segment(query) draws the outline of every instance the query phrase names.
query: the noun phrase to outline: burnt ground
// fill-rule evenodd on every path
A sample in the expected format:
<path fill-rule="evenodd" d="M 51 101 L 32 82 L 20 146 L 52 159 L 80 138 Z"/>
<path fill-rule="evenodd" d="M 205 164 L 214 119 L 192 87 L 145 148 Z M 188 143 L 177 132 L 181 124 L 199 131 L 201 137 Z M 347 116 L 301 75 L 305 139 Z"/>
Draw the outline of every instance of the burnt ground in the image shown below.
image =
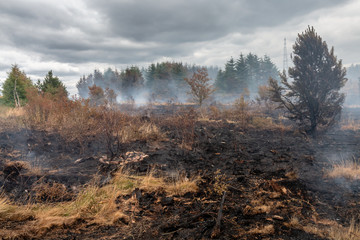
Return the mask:
<path fill-rule="evenodd" d="M 181 196 L 168 196 L 160 190 L 155 192 L 143 192 L 137 197 L 136 210 L 131 211 L 132 221 L 121 221 L 111 225 L 94 224 L 86 219 L 79 219 L 71 223 L 53 227 L 39 232 L 22 232 L 17 238 L 30 239 L 207 239 L 212 237 L 222 239 L 327 239 L 290 224 L 291 220 L 295 218 L 303 225 L 314 225 L 326 228 L 328 222 L 348 226 L 353 218 L 359 219 L 360 209 L 358 200 L 360 196 L 360 181 L 348 181 L 344 179 L 330 179 L 325 176 L 325 171 L 336 161 L 347 158 L 360 159 L 360 132 L 335 129 L 315 140 L 291 130 L 263 130 L 251 128 L 243 129 L 236 124 L 223 121 L 201 121 L 196 123 L 191 147 L 182 147 L 179 130 L 169 126 L 163 126 L 163 131 L 167 131 L 167 141 L 136 141 L 123 146 L 124 151 L 140 151 L 150 156 L 144 160 L 127 166 L 129 170 L 137 174 L 145 174 L 150 168 L 169 176 L 175 172 L 184 174 L 189 177 L 200 176 L 199 191 Z M 95 174 L 102 176 L 100 183 L 105 184 L 112 168 L 104 166 L 98 159 L 105 153 L 104 145 L 95 138 L 87 144 L 85 149 L 75 143 L 67 143 L 55 133 L 20 129 L 0 132 L 0 183 L 6 196 L 19 203 L 46 201 L 70 201 L 84 185 L 93 179 Z M 40 195 L 37 191 L 42 183 L 50 186 L 61 185 L 66 190 L 55 196 Z M 0 225 L 3 230 L 19 230 L 34 219 L 29 219 L 19 222 L 2 222 Z M 215 226 L 221 208 L 222 212 L 220 231 L 216 231 Z M 121 208 L 123 200 L 131 196 L 119 196 L 116 202 Z M 31 166 L 30 170 L 22 164 L 10 164 L 19 161 L 27 162 Z M 226 191 L 222 209 L 223 190 Z"/>

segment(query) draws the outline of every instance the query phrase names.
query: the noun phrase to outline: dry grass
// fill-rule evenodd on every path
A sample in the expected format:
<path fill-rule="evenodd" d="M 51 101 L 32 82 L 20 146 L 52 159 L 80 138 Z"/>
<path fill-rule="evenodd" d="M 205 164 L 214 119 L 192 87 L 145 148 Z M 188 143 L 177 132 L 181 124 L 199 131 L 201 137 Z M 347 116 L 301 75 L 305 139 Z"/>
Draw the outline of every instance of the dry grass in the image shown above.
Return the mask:
<path fill-rule="evenodd" d="M 23 221 L 32 217 L 33 217 L 33 212 L 30 206 L 16 205 L 10 201 L 7 197 L 6 197 L 2 195 L 0 197 L 0 219 L 14 221 Z"/>
<path fill-rule="evenodd" d="M 1 105 L 0 106 L 0 118 L 4 118 L 15 117 L 23 116 L 25 113 L 25 112 L 24 108 L 13 108 Z"/>
<path fill-rule="evenodd" d="M 335 240 L 356 240 L 360 239 L 360 226 L 356 222 L 354 218 L 350 221 L 350 225 L 346 227 L 338 224 L 337 222 L 328 220 L 317 220 L 315 224 L 303 224 L 298 218 L 293 216 L 288 223 L 283 223 L 288 227 L 302 230 L 308 233 L 316 235 L 322 238 L 327 238 Z"/>
<path fill-rule="evenodd" d="M 170 195 L 184 195 L 185 193 L 192 192 L 197 192 L 198 190 L 198 182 L 202 181 L 200 180 L 202 179 L 198 176 L 190 179 L 185 176 L 179 176 L 179 177 L 175 179 L 170 183 L 167 184 L 166 188 L 166 192 Z"/>
<path fill-rule="evenodd" d="M 360 120 L 355 120 L 350 118 L 350 119 L 343 120 L 340 124 L 342 130 L 351 130 L 356 131 L 360 130 Z"/>
<path fill-rule="evenodd" d="M 186 178 L 181 178 L 174 182 L 167 182 L 163 177 L 155 177 L 152 171 L 145 176 L 129 175 L 119 170 L 111 180 L 110 184 L 100 187 L 96 184 L 90 184 L 86 187 L 71 201 L 67 202 L 32 204 L 18 206 L 10 201 L 5 197 L 0 197 L 0 219 L 18 221 L 33 218 L 38 229 L 64 224 L 78 218 L 88 219 L 89 221 L 101 224 L 111 224 L 122 219 L 128 218 L 121 208 L 119 209 L 115 201 L 119 196 L 131 194 L 135 189 L 139 189 L 144 192 L 163 191 L 169 196 L 174 195 L 182 195 L 188 192 L 192 192 L 197 191 L 197 183 L 200 179 L 195 177 L 192 181 Z M 63 186 L 57 185 L 46 186 L 40 185 L 39 198 L 49 197 L 58 198 L 63 193 Z M 53 191 L 54 195 L 49 194 L 49 189 Z"/>
<path fill-rule="evenodd" d="M 337 163 L 333 164 L 332 168 L 326 173 L 326 176 L 332 178 L 344 178 L 350 180 L 359 180 L 360 178 L 360 159 L 356 160 L 357 159 L 350 159 L 346 160 L 343 160 L 339 163 Z"/>
<path fill-rule="evenodd" d="M 253 234 L 268 235 L 273 234 L 275 232 L 274 225 L 266 225 L 266 226 L 255 228 L 248 231 L 248 234 Z"/>
<path fill-rule="evenodd" d="M 355 219 L 352 219 L 349 227 L 344 227 L 340 226 L 332 227 L 329 229 L 329 235 L 331 239 L 338 240 L 356 240 L 360 239 L 360 226 L 357 224 L 356 223 Z"/>
<path fill-rule="evenodd" d="M 150 122 L 147 122 L 143 123 L 135 119 L 135 121 L 129 122 L 127 126 L 120 130 L 121 142 L 129 142 L 137 140 L 145 140 L 158 141 L 165 140 L 166 138 L 166 134 L 162 132 L 158 126 L 154 123 Z"/>
<path fill-rule="evenodd" d="M 0 106 L 0 131 L 5 130 L 13 129 L 17 129 L 23 126 L 23 123 L 21 118 L 25 113 L 25 112 L 24 108 L 12 108 L 1 105 Z"/>
<path fill-rule="evenodd" d="M 34 93 L 29 99 L 28 103 L 24 109 L 26 113 L 23 118 L 26 126 L 31 129 L 38 129 L 57 132 L 68 143 L 78 143 L 84 152 L 89 142 L 93 141 L 95 137 L 104 143 L 109 153 L 108 154 L 111 158 L 118 154 L 121 143 L 139 140 L 148 140 L 152 141 L 164 139 L 165 135 L 154 123 L 141 121 L 139 116 L 132 116 L 121 111 L 114 106 L 109 106 L 105 105 L 99 106 L 93 106 L 87 100 L 77 99 L 69 100 L 65 98 L 55 99 L 48 96 Z"/>

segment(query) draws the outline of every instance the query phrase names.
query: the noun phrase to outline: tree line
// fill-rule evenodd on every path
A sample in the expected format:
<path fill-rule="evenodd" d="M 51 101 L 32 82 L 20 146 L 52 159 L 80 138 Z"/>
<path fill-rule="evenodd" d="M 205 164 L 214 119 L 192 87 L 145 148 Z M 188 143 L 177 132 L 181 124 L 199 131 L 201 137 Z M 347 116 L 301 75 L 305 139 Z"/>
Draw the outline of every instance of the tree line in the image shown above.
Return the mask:
<path fill-rule="evenodd" d="M 225 65 L 224 70 L 214 67 L 208 67 L 185 64 L 178 62 L 168 62 L 152 63 L 146 68 L 141 69 L 136 66 L 129 67 L 121 71 L 113 70 L 109 68 L 103 72 L 96 70 L 91 74 L 81 77 L 77 84 L 77 88 L 80 96 L 84 98 L 89 97 L 91 86 L 93 90 L 95 85 L 104 89 L 113 89 L 117 94 L 122 96 L 122 99 L 131 99 L 134 95 L 143 94 L 149 99 L 162 101 L 175 100 L 180 100 L 185 101 L 188 92 L 191 91 L 189 85 L 184 80 L 189 78 L 199 70 L 206 70 L 209 78 L 209 82 L 213 83 L 216 88 L 217 93 L 234 95 L 238 95 L 245 91 L 257 92 L 257 88 L 261 85 L 265 85 L 270 77 L 277 78 L 278 71 L 275 65 L 267 55 L 260 59 L 256 54 L 250 53 L 246 56 L 240 53 L 240 57 L 235 61 L 232 57 Z"/>
<path fill-rule="evenodd" d="M 143 94 L 150 100 L 168 101 L 169 99 L 178 100 L 184 100 L 189 88 L 184 80 L 184 79 L 189 77 L 199 69 L 205 68 L 204 67 L 176 62 L 171 62 L 167 61 L 154 64 L 150 64 L 147 68 L 140 68 L 137 66 L 132 66 L 120 71 L 109 68 L 102 72 L 98 70 L 94 70 L 94 72 L 86 76 L 81 77 L 76 86 L 80 97 L 87 98 L 92 95 L 91 90 L 96 88 L 94 87 L 100 87 L 105 91 L 107 89 L 111 89 L 124 100 L 131 100 L 136 95 Z M 205 67 L 209 75 L 216 76 L 218 69 L 217 67 Z"/>

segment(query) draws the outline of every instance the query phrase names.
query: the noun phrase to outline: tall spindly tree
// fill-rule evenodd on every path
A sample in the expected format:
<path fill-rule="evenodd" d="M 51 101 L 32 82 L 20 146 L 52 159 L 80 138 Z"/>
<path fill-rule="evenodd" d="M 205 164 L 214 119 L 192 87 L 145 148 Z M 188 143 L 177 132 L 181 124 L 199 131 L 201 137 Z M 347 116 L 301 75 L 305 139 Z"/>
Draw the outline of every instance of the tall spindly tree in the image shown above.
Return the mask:
<path fill-rule="evenodd" d="M 12 71 L 8 73 L 8 77 L 5 81 L 4 80 L 2 93 L 3 97 L 3 102 L 7 105 L 15 107 L 19 107 L 21 106 L 27 101 L 26 94 L 27 89 L 33 87 L 32 81 L 26 75 L 23 71 L 21 71 L 17 65 L 13 65 L 11 70 Z"/>
<path fill-rule="evenodd" d="M 292 60 L 295 66 L 288 69 L 288 74 L 292 81 L 289 81 L 285 72 L 280 75 L 281 79 L 281 85 L 274 79 L 269 79 L 272 95 L 272 100 L 279 103 L 281 107 L 286 109 L 288 118 L 295 121 L 308 133 L 314 135 L 320 129 L 326 129 L 334 124 L 342 109 L 342 105 L 346 96 L 338 91 L 345 85 L 347 80 L 345 77 L 346 73 L 346 69 L 342 67 L 342 61 L 335 56 L 333 47 L 329 50 L 327 44 L 316 32 L 314 28 L 309 26 L 303 33 L 299 34 L 293 48 L 293 55 Z"/>

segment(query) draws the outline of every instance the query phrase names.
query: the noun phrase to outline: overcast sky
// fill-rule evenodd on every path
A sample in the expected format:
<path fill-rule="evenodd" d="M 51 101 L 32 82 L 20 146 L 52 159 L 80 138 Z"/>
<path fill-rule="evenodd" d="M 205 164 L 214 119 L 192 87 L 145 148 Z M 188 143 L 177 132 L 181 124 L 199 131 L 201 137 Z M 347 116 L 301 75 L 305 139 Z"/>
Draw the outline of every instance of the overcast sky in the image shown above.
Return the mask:
<path fill-rule="evenodd" d="M 335 53 L 345 65 L 360 64 L 360 0 L 199 0 L 186 1 L 182 0 L 60 0 L 56 1 L 42 0 L 13 0 L 9 1 L 0 1 L 0 81 L 5 80 L 12 64 L 17 64 L 33 80 L 42 79 L 50 69 L 65 83 L 72 95 L 77 92 L 75 85 L 81 76 L 89 74 L 96 68 L 101 70 L 108 67 L 120 69 L 133 65 L 147 66 L 147 64 L 167 59 L 202 65 L 216 65 L 220 67 L 232 56 L 237 58 L 240 52 L 246 54 L 251 52 L 261 56 L 267 54 L 281 70 L 283 59 L 284 38 L 287 38 L 287 50 L 290 54 L 297 35 L 305 30 L 308 25 L 313 26 L 318 33 L 329 45 L 335 47 Z"/>

